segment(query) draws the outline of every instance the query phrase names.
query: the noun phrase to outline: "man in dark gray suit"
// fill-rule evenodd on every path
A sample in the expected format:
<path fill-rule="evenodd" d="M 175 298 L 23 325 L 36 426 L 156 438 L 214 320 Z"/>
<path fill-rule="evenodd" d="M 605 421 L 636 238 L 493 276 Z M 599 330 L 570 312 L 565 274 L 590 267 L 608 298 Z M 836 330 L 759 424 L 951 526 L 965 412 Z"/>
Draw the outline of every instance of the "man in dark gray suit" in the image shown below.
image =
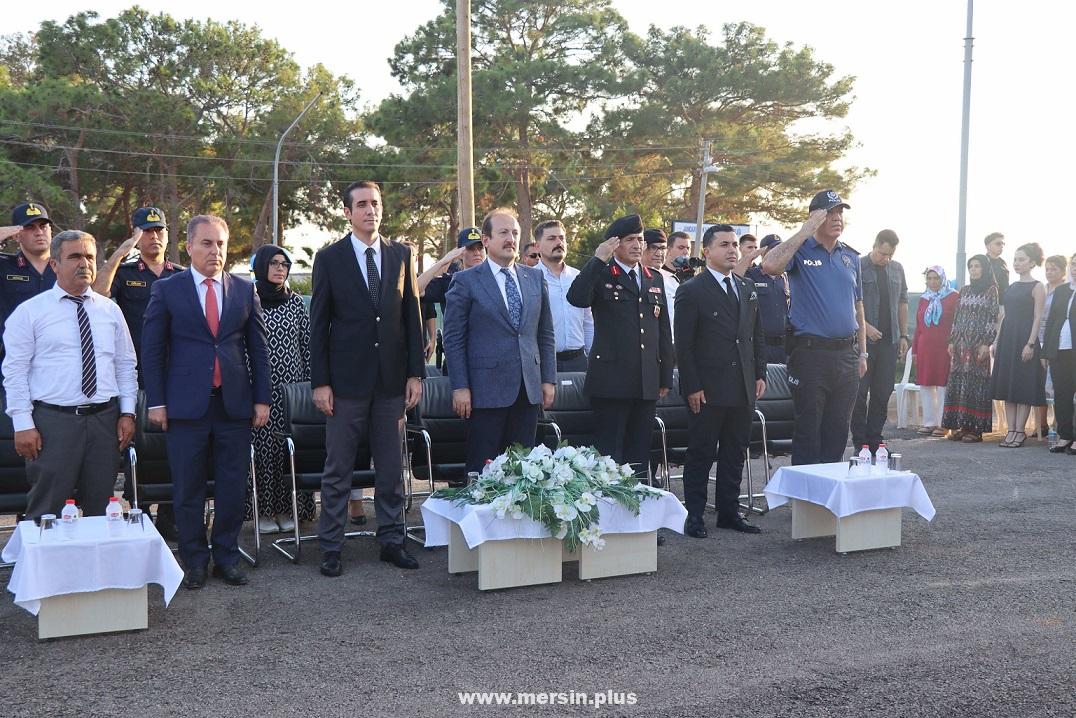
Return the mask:
<path fill-rule="evenodd" d="M 548 409 L 554 398 L 556 373 L 555 340 L 547 287 L 541 270 L 514 263 L 521 229 L 513 211 L 498 208 L 483 218 L 482 237 L 488 260 L 472 268 L 456 273 L 448 291 L 443 338 L 456 414 L 468 420 L 467 471 L 480 471 L 483 465 L 515 442 L 527 447 L 534 446 L 539 404 Z"/>
<path fill-rule="evenodd" d="M 321 573 L 338 577 L 342 571 L 340 556 L 348 514 L 348 504 L 360 438 L 367 437 L 376 471 L 374 500 L 382 560 L 402 568 L 415 569 L 419 564 L 404 550 L 404 498 L 401 449 L 404 413 L 420 401 L 425 370 L 420 309 L 411 248 L 406 243 L 386 241 L 379 233 L 382 210 L 381 191 L 375 182 L 355 182 L 343 191 L 344 212 L 352 227 L 352 233 L 318 252 L 313 269 L 311 311 L 311 381 L 315 404 L 326 416 L 326 462 L 322 480 L 319 536 L 322 553 Z"/>

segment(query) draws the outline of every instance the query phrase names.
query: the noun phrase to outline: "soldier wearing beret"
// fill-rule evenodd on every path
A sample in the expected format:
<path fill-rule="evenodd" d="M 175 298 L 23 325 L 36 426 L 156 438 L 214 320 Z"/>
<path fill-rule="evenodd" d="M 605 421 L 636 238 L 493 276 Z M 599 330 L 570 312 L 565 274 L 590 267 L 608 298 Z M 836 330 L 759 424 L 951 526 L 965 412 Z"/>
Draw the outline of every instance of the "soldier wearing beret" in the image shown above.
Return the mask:
<path fill-rule="evenodd" d="M 144 207 L 136 210 L 132 216 L 133 234 L 116 249 L 99 272 L 93 289 L 106 297 L 111 297 L 121 308 L 138 355 L 138 384 L 142 386 L 141 340 L 144 314 L 149 301 L 151 287 L 155 281 L 183 270 L 183 266 L 175 265 L 164 257 L 168 241 L 167 228 L 164 212 L 155 207 Z M 124 261 L 136 247 L 141 255 L 128 261 Z"/>
<path fill-rule="evenodd" d="M 0 243 L 12 236 L 20 247 L 15 254 L 0 254 L 0 337 L 7 319 L 19 304 L 49 289 L 55 284 L 56 276 L 49 262 L 52 233 L 54 225 L 45 206 L 39 203 L 29 202 L 15 206 L 12 215 L 12 225 L 0 228 Z"/>
<path fill-rule="evenodd" d="M 615 220 L 605 232 L 605 241 L 598 246 L 593 257 L 584 266 L 568 291 L 567 300 L 574 306 L 592 309 L 595 331 L 585 390 L 590 399 L 595 421 L 595 441 L 599 451 L 621 463 L 631 463 L 640 475 L 647 474 L 656 402 L 667 394 L 672 384 L 674 358 L 667 299 L 662 275 L 642 265 L 644 239 L 642 221 L 638 214 Z"/>

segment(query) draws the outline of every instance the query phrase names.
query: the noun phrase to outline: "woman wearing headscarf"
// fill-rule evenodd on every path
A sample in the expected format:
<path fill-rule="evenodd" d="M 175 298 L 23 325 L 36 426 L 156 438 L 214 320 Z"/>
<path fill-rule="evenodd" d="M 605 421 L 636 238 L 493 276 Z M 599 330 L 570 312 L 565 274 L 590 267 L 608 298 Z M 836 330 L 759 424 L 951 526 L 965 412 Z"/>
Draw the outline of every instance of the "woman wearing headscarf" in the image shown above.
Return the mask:
<path fill-rule="evenodd" d="M 924 435 L 945 436 L 946 432 L 941 427 L 946 390 L 952 360 L 948 351 L 949 341 L 959 301 L 959 293 L 950 287 L 944 269 L 939 266 L 930 266 L 925 271 L 926 290 L 921 296 L 917 310 L 916 328 L 912 346 L 917 383 L 920 387 L 923 418 L 923 426 L 917 431 Z"/>
<path fill-rule="evenodd" d="M 985 255 L 976 255 L 968 260 L 969 284 L 960 289 L 958 306 L 948 344 L 948 350 L 952 363 L 946 389 L 942 427 L 951 431 L 948 438 L 969 443 L 982 441 L 982 434 L 992 428 L 992 412 L 990 390 L 990 347 L 996 336 L 999 325 L 999 309 L 997 287 L 989 260 Z"/>
<path fill-rule="evenodd" d="M 287 384 L 310 381 L 310 336 L 308 315 L 302 298 L 288 287 L 288 279 L 292 262 L 290 255 L 278 246 L 266 245 L 259 248 L 251 260 L 256 290 L 260 298 L 267 334 L 272 386 L 272 401 L 269 421 L 266 426 L 253 430 L 252 437 L 258 483 L 258 503 L 262 533 L 294 530 L 290 478 L 284 476 L 285 450 L 281 436 L 286 430 L 286 411 L 283 387 Z M 298 496 L 299 520 L 312 520 L 316 514 L 312 492 L 300 492 Z M 248 490 L 247 519 L 252 518 L 252 501 Z"/>
<path fill-rule="evenodd" d="M 1045 327 L 1042 357 L 1048 362 L 1053 381 L 1056 429 L 1058 434 L 1058 443 L 1050 452 L 1076 455 L 1076 435 L 1074 397 L 1076 390 L 1076 357 L 1073 352 L 1076 347 L 1076 270 L 1076 255 L 1072 255 L 1068 267 L 1068 283 L 1062 284 L 1054 290 L 1052 303 Z"/>

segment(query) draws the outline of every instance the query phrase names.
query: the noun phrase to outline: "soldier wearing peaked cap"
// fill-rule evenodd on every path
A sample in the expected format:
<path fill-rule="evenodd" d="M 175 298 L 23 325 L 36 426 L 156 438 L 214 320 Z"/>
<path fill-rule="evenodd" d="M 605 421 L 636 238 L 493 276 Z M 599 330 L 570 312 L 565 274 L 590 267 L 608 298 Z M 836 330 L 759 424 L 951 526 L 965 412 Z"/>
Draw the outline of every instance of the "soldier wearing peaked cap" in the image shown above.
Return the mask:
<path fill-rule="evenodd" d="M 17 205 L 12 212 L 12 225 L 0 228 L 0 242 L 12 236 L 16 241 L 19 249 L 15 254 L 0 254 L 0 336 L 3 331 L 7 319 L 22 302 L 49 289 L 55 284 L 56 276 L 50 264 L 50 248 L 54 225 L 45 206 L 34 201 Z"/>
<path fill-rule="evenodd" d="M 656 402 L 667 394 L 672 384 L 674 359 L 667 299 L 662 275 L 641 264 L 644 240 L 640 215 L 631 215 L 615 220 L 606 231 L 604 242 L 597 247 L 595 254 L 583 267 L 567 293 L 568 302 L 574 306 L 592 309 L 594 321 L 594 337 L 585 390 L 590 399 L 595 421 L 595 440 L 598 450 L 621 463 L 631 463 L 640 475 L 647 474 Z"/>

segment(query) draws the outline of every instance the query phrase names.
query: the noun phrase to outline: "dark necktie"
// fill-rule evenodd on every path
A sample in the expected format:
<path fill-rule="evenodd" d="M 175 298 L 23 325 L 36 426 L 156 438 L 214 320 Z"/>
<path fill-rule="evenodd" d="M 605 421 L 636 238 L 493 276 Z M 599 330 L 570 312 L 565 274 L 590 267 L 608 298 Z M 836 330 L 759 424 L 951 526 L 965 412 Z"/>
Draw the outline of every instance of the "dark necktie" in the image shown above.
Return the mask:
<path fill-rule="evenodd" d="M 738 306 L 739 302 L 733 288 L 732 281 L 730 277 L 725 277 L 723 281 L 725 286 L 726 291 L 730 299 Z"/>
<path fill-rule="evenodd" d="M 507 268 L 501 268 L 500 272 L 505 275 L 505 287 L 509 317 L 512 325 L 514 329 L 518 330 L 521 322 L 522 306 L 521 299 L 515 279 L 511 271 Z"/>
<path fill-rule="evenodd" d="M 76 306 L 76 311 L 79 327 L 82 357 L 82 391 L 89 400 L 97 393 L 97 384 L 96 361 L 92 334 L 88 315 L 84 307 L 85 297 L 65 295 L 65 299 L 72 301 Z"/>
<path fill-rule="evenodd" d="M 379 304 L 380 277 L 374 255 L 374 249 L 371 247 L 365 250 L 367 274 L 367 280 L 370 296 L 376 309 Z"/>
<path fill-rule="evenodd" d="M 639 286 L 636 273 L 634 269 L 629 271 L 628 275 L 631 280 L 634 287 L 638 289 Z"/>

